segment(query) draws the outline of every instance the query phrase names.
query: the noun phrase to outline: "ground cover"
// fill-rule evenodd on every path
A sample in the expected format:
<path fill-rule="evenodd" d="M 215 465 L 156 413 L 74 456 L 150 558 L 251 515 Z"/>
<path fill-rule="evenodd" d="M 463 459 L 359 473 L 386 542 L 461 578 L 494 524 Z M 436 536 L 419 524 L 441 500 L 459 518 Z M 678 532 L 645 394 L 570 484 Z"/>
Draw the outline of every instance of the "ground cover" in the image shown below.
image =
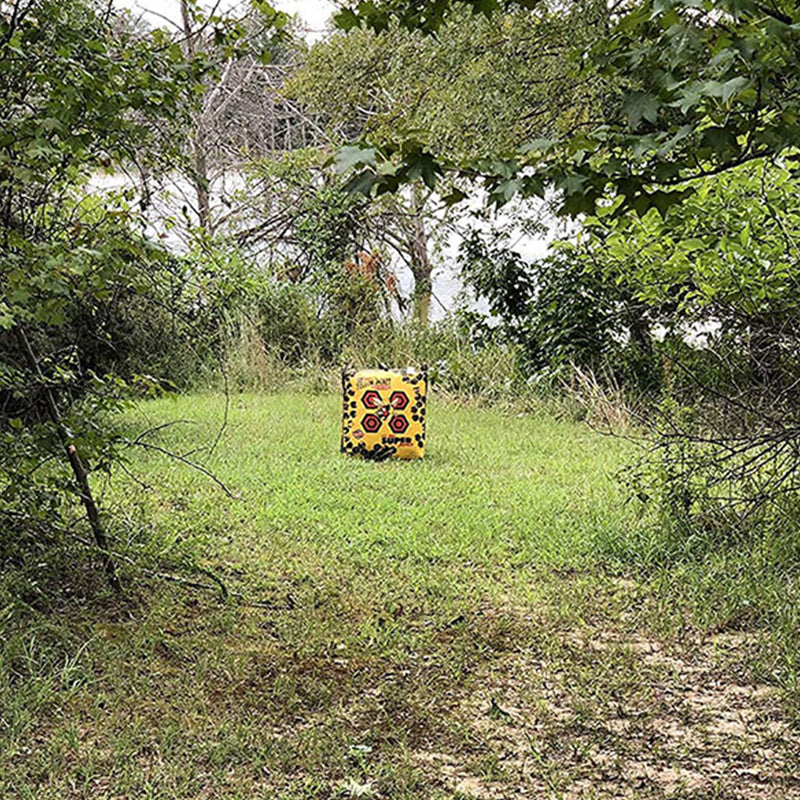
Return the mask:
<path fill-rule="evenodd" d="M 416 463 L 350 461 L 338 456 L 337 399 L 329 395 L 233 396 L 226 428 L 212 454 L 208 451 L 225 411 L 219 395 L 167 398 L 132 410 L 128 423 L 130 437 L 171 421 L 145 440 L 205 464 L 235 496 L 233 500 L 205 475 L 155 451 L 135 452 L 127 470 L 104 487 L 104 501 L 118 518 L 130 518 L 128 553 L 140 546 L 189 555 L 199 571 L 181 573 L 208 591 L 138 575 L 125 600 L 65 596 L 57 618 L 16 636 L 6 647 L 0 759 L 0 796 L 50 798 L 408 798 L 482 797 L 583 798 L 800 798 L 791 673 L 775 655 L 788 639 L 769 640 L 770 622 L 788 626 L 793 587 L 788 577 L 755 572 L 757 559 L 715 548 L 700 561 L 682 560 L 668 570 L 656 559 L 623 557 L 638 550 L 660 551 L 647 517 L 612 476 L 632 459 L 631 444 L 597 434 L 577 423 L 431 403 L 428 458 Z M 49 643 L 69 632 L 67 656 Z M 13 694 L 13 669 L 29 675 Z M 736 567 L 727 583 L 720 578 L 722 564 Z M 227 602 L 215 588 L 214 575 L 228 588 Z"/>

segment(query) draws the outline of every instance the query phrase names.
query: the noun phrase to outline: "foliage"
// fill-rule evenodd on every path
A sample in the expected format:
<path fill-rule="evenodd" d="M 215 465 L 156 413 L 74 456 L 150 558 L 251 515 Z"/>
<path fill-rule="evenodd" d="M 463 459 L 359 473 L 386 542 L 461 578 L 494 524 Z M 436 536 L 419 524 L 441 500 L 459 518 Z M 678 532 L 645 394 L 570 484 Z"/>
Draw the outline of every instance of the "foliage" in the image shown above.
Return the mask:
<path fill-rule="evenodd" d="M 388 265 L 386 226 L 379 211 L 363 197 L 346 191 L 343 179 L 327 166 L 328 154 L 316 148 L 305 148 L 251 164 L 236 241 L 237 257 L 251 262 L 247 271 L 252 290 L 272 292 L 269 282 L 301 284 L 316 316 L 330 329 L 330 354 L 342 348 L 342 338 L 372 324 L 379 318 L 406 306 L 398 290 L 398 281 Z"/>
<path fill-rule="evenodd" d="M 654 210 L 642 216 L 624 210 L 622 199 L 602 205 L 595 217 L 586 218 L 576 239 L 556 243 L 549 257 L 529 265 L 499 240 L 486 241 L 476 234 L 465 244 L 463 271 L 468 284 L 488 302 L 496 326 L 480 332 L 521 343 L 534 370 L 568 361 L 581 370 L 590 369 L 604 381 L 626 390 L 651 435 L 653 461 L 641 473 L 659 478 L 645 495 L 663 505 L 666 520 L 686 519 L 686 531 L 713 513 L 717 526 L 764 529 L 775 522 L 787 497 L 797 492 L 797 390 L 800 365 L 797 246 L 796 180 L 788 164 L 754 162 L 693 182 L 691 195 L 663 215 Z M 675 497 L 687 497 L 685 507 L 676 507 Z"/>
<path fill-rule="evenodd" d="M 447 205 L 465 196 L 460 187 L 447 185 L 432 192 L 440 172 L 436 159 L 465 162 L 491 158 L 493 154 L 510 152 L 532 136 L 556 135 L 587 115 L 595 96 L 593 82 L 580 80 L 568 55 L 576 47 L 590 45 L 601 17 L 594 2 L 577 2 L 552 14 L 534 16 L 518 11 L 491 18 L 456 15 L 435 39 L 394 25 L 380 31 L 357 30 L 336 34 L 312 46 L 306 61 L 287 83 L 287 90 L 328 125 L 334 142 L 361 137 L 369 147 L 342 146 L 335 159 L 335 168 L 342 173 L 357 172 L 347 187 L 369 194 L 376 184 L 381 198 L 373 198 L 370 219 L 382 221 L 382 239 L 407 263 L 414 278 L 414 317 L 426 322 L 431 295 L 431 260 L 428 255 L 428 241 L 442 241 L 453 220 Z M 392 155 L 416 160 L 405 167 Z"/>
<path fill-rule="evenodd" d="M 377 33 L 367 29 L 334 34 L 313 45 L 305 61 L 288 82 L 287 90 L 330 124 L 339 139 L 365 137 L 373 147 L 390 145 L 405 133 L 429 153 L 453 161 L 471 161 L 510 151 L 532 136 L 552 135 L 566 128 L 586 113 L 592 96 L 591 87 L 578 80 L 568 54 L 574 48 L 589 44 L 595 32 L 594 9 L 578 2 L 557 15 L 535 16 L 519 11 L 494 17 L 456 15 L 435 38 L 394 25 Z M 347 167 L 347 147 L 340 152 L 340 167 Z"/>
<path fill-rule="evenodd" d="M 243 252 L 257 258 L 266 252 L 272 272 L 295 282 L 328 278 L 341 272 L 344 262 L 355 257 L 358 250 L 371 249 L 365 222 L 365 199 L 343 191 L 341 179 L 323 167 L 328 155 L 316 148 L 301 148 L 275 157 L 256 160 L 250 163 L 246 174 L 247 186 L 235 199 L 241 205 L 237 215 L 235 241 Z"/>
<path fill-rule="evenodd" d="M 482 334 L 518 343 L 525 354 L 524 370 L 530 374 L 548 367 L 557 367 L 571 362 L 600 369 L 604 356 L 614 349 L 614 291 L 601 281 L 595 280 L 583 264 L 558 253 L 528 264 L 497 232 L 486 236 L 474 232 L 462 242 L 460 256 L 462 277 L 478 298 L 487 299 L 491 315 L 499 326 L 492 328 L 489 320 L 478 327 Z"/>
<path fill-rule="evenodd" d="M 800 233 L 795 197 L 797 180 L 787 166 L 755 162 L 695 183 L 692 196 L 662 217 L 654 211 L 640 218 L 632 214 L 619 216 L 615 204 L 606 208 L 595 218 L 587 220 L 581 241 L 568 247 L 573 259 L 588 261 L 603 279 L 623 288 L 645 308 L 648 319 L 663 330 L 663 341 L 653 345 L 660 362 L 662 401 L 647 416 L 655 451 L 654 465 L 642 473 L 660 477 L 648 495 L 664 503 L 670 518 L 684 520 L 688 530 L 713 515 L 716 527 L 729 531 L 769 527 L 797 488 L 797 391 L 800 363 L 797 243 Z M 684 497 L 683 507 L 675 507 L 674 497 Z"/>
<path fill-rule="evenodd" d="M 474 231 L 463 240 L 459 256 L 462 279 L 477 297 L 488 304 L 489 316 L 472 311 L 471 337 L 476 344 L 488 342 L 514 342 L 520 349 L 520 370 L 529 380 L 557 374 L 570 381 L 573 369 L 602 376 L 634 393 L 651 393 L 658 388 L 653 383 L 655 362 L 648 305 L 625 285 L 615 280 L 600 267 L 595 251 L 569 240 L 556 243 L 546 257 L 527 261 L 512 247 L 501 227 L 484 232 Z"/>
<path fill-rule="evenodd" d="M 226 342 L 226 371 L 232 386 L 245 391 L 277 391 L 289 386 L 311 392 L 328 391 L 337 386 L 342 362 L 367 367 L 377 364 L 428 364 L 434 390 L 441 395 L 456 400 L 481 404 L 502 404 L 522 407 L 537 406 L 553 400 L 553 408 L 559 405 L 544 388 L 527 386 L 530 373 L 523 368 L 525 361 L 514 342 L 493 341 L 476 342 L 475 329 L 464 320 L 452 318 L 422 326 L 412 321 L 397 322 L 375 310 L 376 292 L 367 282 L 349 279 L 327 284 L 326 292 L 333 292 L 337 304 L 321 303 L 320 293 L 314 284 L 277 281 L 267 275 L 251 276 L 245 281 L 236 279 L 241 291 L 235 295 L 239 313 L 228 312 L 226 325 L 222 333 Z"/>
<path fill-rule="evenodd" d="M 683 319 L 694 324 L 717 324 L 726 336 L 740 339 L 759 326 L 767 326 L 789 338 L 794 334 L 800 310 L 797 304 L 798 275 L 796 242 L 800 229 L 800 222 L 795 201 L 798 183 L 786 166 L 757 162 L 716 177 L 694 182 L 693 194 L 664 218 L 653 212 L 640 219 L 632 215 L 616 217 L 617 205 L 602 209 L 598 217 L 586 222 L 586 234 L 609 279 L 626 282 L 642 301 L 659 311 L 660 322 L 674 329 Z"/>
<path fill-rule="evenodd" d="M 633 214 L 619 215 L 618 203 L 602 208 L 596 217 L 587 219 L 579 241 L 562 245 L 571 258 L 589 265 L 603 281 L 620 288 L 642 306 L 650 325 L 660 324 L 667 335 L 692 339 L 701 350 L 710 345 L 727 351 L 728 381 L 720 385 L 721 371 L 717 372 L 717 390 L 768 386 L 765 402 L 791 404 L 794 399 L 781 393 L 794 383 L 797 364 L 797 328 L 800 312 L 796 301 L 798 281 L 796 242 L 799 232 L 795 204 L 796 180 L 785 166 L 761 162 L 743 166 L 722 175 L 694 182 L 693 195 L 663 217 L 653 211 L 641 218 Z"/>
<path fill-rule="evenodd" d="M 449 162 L 404 144 L 397 152 L 401 161 L 392 168 L 366 169 L 360 177 L 360 185 L 389 190 L 412 171 L 425 169 L 433 176 L 447 165 L 485 176 L 488 189 L 499 202 L 516 194 L 539 196 L 551 185 L 562 194 L 566 213 L 592 212 L 599 201 L 609 195 L 620 197 L 623 204 L 641 214 L 654 207 L 661 213 L 693 191 L 685 181 L 766 156 L 780 155 L 797 144 L 800 119 L 797 90 L 799 42 L 793 2 L 765 5 L 752 0 L 641 0 L 607 19 L 607 29 L 596 39 L 583 68 L 602 87 L 592 114 L 562 136 L 535 138 L 522 145 L 511 159 L 498 152 L 482 165 Z M 358 3 L 345 9 L 337 19 L 346 28 L 364 24 L 381 31 L 395 21 L 407 28 L 437 31 L 456 6 L 469 5 L 474 12 L 495 13 L 502 7 L 499 1 L 439 0 L 411 4 L 401 0 L 378 3 Z M 525 2 L 514 5 L 536 8 L 535 14 L 548 14 L 545 2 Z"/>
<path fill-rule="evenodd" d="M 80 498 L 114 584 L 107 556 L 107 539 L 87 479 L 92 471 L 107 470 L 118 457 L 119 436 L 107 422 L 131 389 L 115 369 L 131 354 L 122 337 L 114 336 L 120 313 L 132 312 L 137 296 L 163 297 L 161 285 L 175 263 L 161 246 L 149 242 L 136 227 L 139 218 L 133 190 L 92 191 L 89 184 L 110 168 L 130 166 L 151 175 L 180 157 L 180 137 L 175 135 L 190 108 L 207 65 L 202 58 L 186 59 L 180 46 L 161 31 L 144 33 L 131 29 L 126 17 L 93 0 L 23 0 L 0 7 L 0 115 L 4 123 L 0 143 L 0 346 L 2 369 L 0 433 L 5 444 L 1 461 L 3 537 L 31 556 L 48 526 L 53 528 L 47 542 L 63 541 L 63 514 L 67 500 Z M 132 387 L 134 392 L 153 383 L 145 378 Z M 171 147 L 163 147 L 167 129 L 173 132 Z M 146 186 L 140 205 L 147 202 Z"/>

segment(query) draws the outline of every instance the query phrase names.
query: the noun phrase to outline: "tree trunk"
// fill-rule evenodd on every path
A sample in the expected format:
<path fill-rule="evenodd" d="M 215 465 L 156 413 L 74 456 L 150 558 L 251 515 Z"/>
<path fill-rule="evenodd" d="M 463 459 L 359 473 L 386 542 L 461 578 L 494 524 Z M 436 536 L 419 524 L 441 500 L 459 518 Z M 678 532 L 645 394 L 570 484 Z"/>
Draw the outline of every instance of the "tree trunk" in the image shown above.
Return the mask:
<path fill-rule="evenodd" d="M 193 182 L 197 198 L 199 224 L 204 234 L 210 234 L 210 198 L 206 151 L 204 143 L 204 134 L 201 121 L 199 119 L 194 140 L 194 171 Z"/>
<path fill-rule="evenodd" d="M 194 132 L 191 138 L 191 143 L 193 155 L 193 173 L 190 178 L 197 198 L 197 210 L 199 225 L 204 234 L 210 234 L 210 198 L 205 126 L 202 108 L 195 120 Z M 197 34 L 193 29 L 188 0 L 181 0 L 181 12 L 186 52 L 189 57 L 196 55 L 196 42 Z"/>
<path fill-rule="evenodd" d="M 632 343 L 638 351 L 641 357 L 648 360 L 652 359 L 653 353 L 653 347 L 652 336 L 649 324 L 644 315 L 645 306 L 642 304 L 635 303 L 633 307 L 633 313 L 630 318 L 629 326 Z"/>
<path fill-rule="evenodd" d="M 47 383 L 23 327 L 17 326 L 16 335 L 31 372 L 42 386 L 49 416 L 56 427 L 65 450 L 75 479 L 78 486 L 80 496 L 110 584 L 115 591 L 120 591 L 121 587 L 114 562 L 109 549 L 108 542 L 90 486 L 88 472 L 85 467 L 76 446 L 70 442 L 70 437 L 61 419 L 53 389 Z"/>
<path fill-rule="evenodd" d="M 419 186 L 415 184 L 412 188 L 412 212 L 413 216 L 408 230 L 407 239 L 410 266 L 414 279 L 414 303 L 413 310 L 414 317 L 421 325 L 426 325 L 429 321 L 432 292 L 432 269 L 429 257 L 428 246 L 428 241 L 424 218 L 422 214 L 425 201 Z"/>

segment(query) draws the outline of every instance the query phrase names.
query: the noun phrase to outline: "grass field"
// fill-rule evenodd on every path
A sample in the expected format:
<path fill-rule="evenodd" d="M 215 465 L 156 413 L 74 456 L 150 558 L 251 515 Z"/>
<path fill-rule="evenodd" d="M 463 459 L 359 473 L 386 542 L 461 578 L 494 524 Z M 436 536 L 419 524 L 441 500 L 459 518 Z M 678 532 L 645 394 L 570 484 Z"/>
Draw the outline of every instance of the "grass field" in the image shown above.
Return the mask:
<path fill-rule="evenodd" d="M 3 655 L 0 797 L 18 798 L 586 798 L 800 798 L 799 745 L 784 638 L 771 642 L 766 628 L 794 629 L 795 588 L 790 578 L 747 569 L 764 546 L 727 553 L 716 547 L 665 569 L 659 553 L 677 553 L 649 534 L 651 523 L 613 477 L 633 456 L 631 445 L 576 424 L 431 403 L 428 456 L 422 462 L 377 464 L 344 459 L 338 453 L 338 399 L 327 395 L 233 396 L 226 428 L 212 455 L 207 452 L 224 415 L 223 400 L 213 395 L 166 399 L 142 405 L 128 416 L 130 438 L 170 421 L 143 440 L 203 463 L 235 495 L 232 500 L 211 478 L 153 450 L 132 452 L 128 476 L 119 475 L 104 487 L 104 496 L 135 563 L 184 562 L 188 569 L 170 572 L 209 589 L 167 581 L 127 566 L 128 598 L 63 596 L 58 618 L 16 633 Z M 714 576 L 736 564 L 729 581 L 713 583 Z M 215 576 L 228 588 L 227 602 L 216 589 Z"/>

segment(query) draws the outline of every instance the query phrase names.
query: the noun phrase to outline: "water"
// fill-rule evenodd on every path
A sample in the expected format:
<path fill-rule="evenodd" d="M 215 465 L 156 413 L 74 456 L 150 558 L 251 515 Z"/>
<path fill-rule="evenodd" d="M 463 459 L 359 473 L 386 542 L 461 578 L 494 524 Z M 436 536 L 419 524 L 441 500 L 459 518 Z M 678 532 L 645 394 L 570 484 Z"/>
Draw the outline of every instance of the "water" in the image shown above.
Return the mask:
<path fill-rule="evenodd" d="M 547 204 L 541 201 L 511 204 L 497 212 L 486 215 L 486 197 L 477 189 L 471 200 L 460 207 L 447 211 L 446 215 L 434 215 L 426 223 L 432 267 L 433 295 L 430 311 L 432 321 L 440 320 L 459 305 L 488 314 L 485 302 L 478 301 L 464 286 L 459 275 L 459 249 L 466 232 L 476 230 L 487 232 L 494 227 L 506 231 L 508 244 L 528 261 L 545 256 L 552 241 L 569 234 L 569 228 L 549 213 Z M 150 204 L 144 213 L 146 222 L 145 233 L 177 253 L 187 253 L 193 244 L 182 208 L 191 209 L 195 201 L 193 188 L 185 176 L 175 175 L 166 180 L 158 190 L 153 192 Z M 248 188 L 243 176 L 234 172 L 220 177 L 212 186 L 212 216 L 230 212 L 230 198 Z M 108 175 L 96 175 L 90 182 L 89 189 L 95 191 L 114 191 L 134 189 L 134 198 L 129 202 L 133 208 L 141 201 L 141 191 L 132 176 L 115 173 Z M 397 277 L 401 295 L 409 299 L 413 296 L 414 279 L 411 271 L 398 255 L 390 252 L 390 268 Z M 238 230 L 257 223 L 263 218 L 253 212 L 250 217 L 240 216 L 237 223 Z M 441 205 L 435 195 L 427 202 L 433 208 Z M 252 257 L 264 259 L 266 251 Z M 230 228 L 224 233 L 234 233 L 237 228 Z M 538 228 L 530 222 L 538 219 Z"/>

